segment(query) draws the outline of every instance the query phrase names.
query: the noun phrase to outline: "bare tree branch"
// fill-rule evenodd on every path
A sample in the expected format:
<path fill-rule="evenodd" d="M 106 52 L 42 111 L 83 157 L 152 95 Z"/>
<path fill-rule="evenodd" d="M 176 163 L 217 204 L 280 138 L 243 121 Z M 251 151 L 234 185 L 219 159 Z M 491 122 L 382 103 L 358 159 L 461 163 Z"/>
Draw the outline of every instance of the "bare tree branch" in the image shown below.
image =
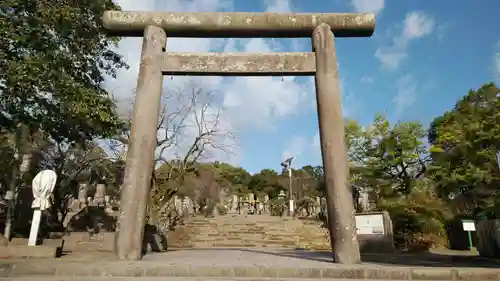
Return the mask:
<path fill-rule="evenodd" d="M 161 179 L 153 172 L 152 195 L 156 197 L 154 201 L 165 204 L 178 186 L 182 185 L 186 176 L 198 178 L 193 174 L 193 170 L 199 162 L 210 159 L 214 153 L 221 153 L 230 156 L 234 150 L 236 141 L 233 130 L 222 120 L 222 110 L 217 107 L 215 100 L 215 93 L 206 90 L 192 82 L 179 88 L 163 92 L 161 99 L 162 105 L 160 111 L 160 116 L 157 124 L 156 149 L 154 163 L 156 167 L 162 166 Z M 123 156 L 127 148 L 130 132 L 127 133 L 107 142 L 110 149 L 115 158 L 119 160 L 125 160 Z M 129 110 L 127 120 L 130 125 L 133 111 Z M 158 210 L 162 210 L 162 206 L 157 206 Z"/>

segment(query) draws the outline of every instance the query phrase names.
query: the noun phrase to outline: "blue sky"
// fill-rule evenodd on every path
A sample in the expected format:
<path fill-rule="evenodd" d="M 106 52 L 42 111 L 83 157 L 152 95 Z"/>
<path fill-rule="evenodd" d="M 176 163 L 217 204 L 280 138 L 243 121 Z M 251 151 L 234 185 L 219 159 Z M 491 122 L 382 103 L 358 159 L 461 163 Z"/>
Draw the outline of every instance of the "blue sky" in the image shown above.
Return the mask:
<path fill-rule="evenodd" d="M 377 12 L 377 21 L 374 35 L 370 38 L 342 38 L 336 41 L 342 87 L 344 115 L 365 124 L 371 123 L 376 113 L 385 113 L 392 121 L 403 120 L 419 120 L 426 126 L 436 116 L 451 108 L 457 100 L 469 90 L 496 79 L 495 74 L 500 72 L 500 34 L 499 1 L 490 0 L 476 1 L 457 0 L 425 1 L 383 0 L 205 0 L 142 0 L 117 0 L 124 10 L 186 11 L 313 12 Z M 227 78 L 209 77 L 198 78 L 205 88 L 217 94 L 213 106 L 220 111 L 224 130 L 230 130 L 237 140 L 230 155 L 220 151 L 212 153 L 211 156 L 243 167 L 253 173 L 265 168 L 279 169 L 279 164 L 286 156 L 296 156 L 296 166 L 321 164 L 317 133 L 318 129 L 315 105 L 314 88 L 311 78 Z M 310 39 L 169 39 L 166 51 L 262 52 L 295 51 L 311 51 Z M 139 38 L 123 39 L 118 50 L 132 66 L 130 70 L 119 74 L 117 81 L 108 81 L 108 86 L 114 94 L 122 98 L 131 96 L 136 80 L 140 42 Z M 188 77 L 165 79 L 165 88 L 172 88 L 188 82 Z M 188 131 L 183 139 L 188 139 L 190 135 Z M 227 143 L 222 137 L 219 142 Z"/>

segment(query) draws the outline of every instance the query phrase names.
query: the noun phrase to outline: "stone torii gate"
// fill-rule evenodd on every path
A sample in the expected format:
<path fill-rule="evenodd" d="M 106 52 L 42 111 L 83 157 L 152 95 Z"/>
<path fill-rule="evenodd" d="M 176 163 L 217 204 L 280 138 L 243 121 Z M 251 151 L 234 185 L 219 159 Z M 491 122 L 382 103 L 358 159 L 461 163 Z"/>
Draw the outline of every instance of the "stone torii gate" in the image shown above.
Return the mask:
<path fill-rule="evenodd" d="M 336 53 L 335 37 L 368 37 L 372 35 L 375 25 L 375 14 L 318 14 L 234 13 L 187 13 L 106 11 L 102 17 L 103 25 L 111 35 L 143 37 L 143 43 L 137 90 L 127 157 L 124 183 L 121 198 L 121 208 L 116 245 L 118 257 L 123 260 L 139 260 L 142 256 L 142 246 L 146 216 L 146 207 L 149 194 L 156 144 L 156 127 L 159 116 L 160 100 L 164 75 L 275 76 L 315 75 L 315 79 L 320 138 L 326 188 L 327 207 L 334 262 L 346 264 L 361 263 L 354 218 L 355 212 L 348 180 L 348 165 L 343 123 Z M 311 37 L 313 52 L 270 53 L 170 53 L 165 51 L 167 36 L 210 38 L 224 37 L 243 38 L 288 38 Z"/>

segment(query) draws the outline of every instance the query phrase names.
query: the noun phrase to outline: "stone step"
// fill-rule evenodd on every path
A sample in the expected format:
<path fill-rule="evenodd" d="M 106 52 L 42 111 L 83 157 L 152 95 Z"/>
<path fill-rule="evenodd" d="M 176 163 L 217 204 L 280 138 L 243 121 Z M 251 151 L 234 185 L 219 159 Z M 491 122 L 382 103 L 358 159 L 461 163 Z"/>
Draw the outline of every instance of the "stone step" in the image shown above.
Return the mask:
<path fill-rule="evenodd" d="M 81 276 L 67 277 L 57 277 L 35 276 L 28 276 L 30 277 L 23 276 L 25 277 L 10 278 L 6 278 L 0 277 L 0 281 L 134 281 L 138 280 L 147 281 L 201 281 L 199 280 L 208 281 L 266 281 L 273 280 L 265 277 L 260 278 L 250 277 L 205 277 L 201 280 L 200 277 L 152 277 L 148 276 L 144 277 L 100 277 L 102 276 L 94 277 L 85 277 Z M 281 278 L 278 280 L 287 281 L 297 281 L 297 278 Z M 319 279 L 304 278 L 300 278 L 300 280 L 306 281 L 315 280 Z M 339 281 L 339 279 L 322 279 L 320 280 L 327 281 Z"/>
<path fill-rule="evenodd" d="M 103 243 L 82 241 L 83 242 L 76 242 L 70 250 L 73 251 L 110 251 L 110 252 L 114 250 L 114 244 Z"/>
<path fill-rule="evenodd" d="M 228 236 L 252 235 L 267 235 L 277 237 L 281 237 L 301 235 L 313 235 L 320 236 L 325 234 L 327 232 L 313 231 L 299 231 L 301 230 L 293 231 L 272 232 L 262 231 L 247 231 L 249 232 L 243 230 L 233 231 L 214 230 L 208 229 L 196 229 L 191 233 L 198 234 L 203 234 L 211 236 L 215 236 L 219 235 Z"/>
<path fill-rule="evenodd" d="M 329 244 L 320 244 L 318 245 L 306 243 L 272 243 L 268 242 L 266 243 L 250 242 L 252 241 L 244 242 L 235 242 L 233 243 L 225 241 L 227 242 L 194 242 L 187 244 L 177 244 L 169 245 L 169 249 L 194 248 L 210 248 L 214 247 L 223 248 L 271 248 L 275 249 L 288 248 L 300 248 L 318 250 L 330 250 L 331 248 Z"/>
<path fill-rule="evenodd" d="M 36 243 L 37 245 L 41 245 L 50 246 L 60 247 L 62 243 L 62 239 L 42 239 L 38 238 Z M 14 246 L 27 246 L 28 244 L 28 238 L 21 238 L 15 237 L 17 238 L 12 238 L 10 242 L 9 241 L 9 245 Z"/>
<path fill-rule="evenodd" d="M 246 231 L 242 230 L 234 231 L 212 230 L 204 229 L 196 229 L 191 233 L 198 234 L 203 234 L 211 236 L 223 235 L 224 236 L 230 236 L 253 235 L 266 235 L 276 237 L 282 237 L 302 235 L 315 236 L 319 237 L 327 234 L 327 232 L 315 231 L 303 231 L 299 230 L 295 231 L 270 232 L 266 231 Z"/>
<path fill-rule="evenodd" d="M 301 220 L 262 220 L 251 218 L 228 217 L 224 220 L 220 219 L 214 220 L 213 219 L 205 220 L 201 220 L 193 219 L 195 220 L 190 220 L 191 223 L 217 223 L 221 224 L 226 223 L 230 223 L 234 222 L 239 225 L 264 224 L 280 224 L 291 223 L 289 224 L 298 223 L 303 223 L 303 221 Z"/>
<path fill-rule="evenodd" d="M 199 229 L 215 231 L 238 232 L 273 232 L 277 233 L 290 232 L 294 232 L 298 230 L 311 231 L 326 231 L 319 227 L 312 227 L 302 226 L 292 227 L 288 226 L 280 227 L 256 227 L 258 226 L 252 227 L 226 226 L 216 226 L 194 225 L 187 225 L 183 227 L 186 227 L 194 229 Z"/>
<path fill-rule="evenodd" d="M 302 228 L 290 229 L 268 229 L 256 230 L 236 228 L 229 229 L 217 228 L 209 228 L 191 227 L 192 232 L 199 232 L 201 231 L 209 233 L 233 233 L 237 234 L 242 233 L 264 233 L 278 235 L 290 234 L 301 233 L 327 233 L 327 230 L 317 229 L 306 229 Z"/>
<path fill-rule="evenodd" d="M 260 225 L 264 226 L 275 225 L 301 225 L 305 224 L 300 221 L 257 221 L 249 223 L 244 221 L 238 221 L 235 219 L 236 220 L 220 221 L 214 221 L 207 222 L 205 223 L 217 224 L 221 224 L 219 225 L 227 224 L 225 225 L 236 223 L 234 224 L 240 225 L 251 226 Z M 242 219 L 240 220 L 244 220 L 246 219 Z"/>
<path fill-rule="evenodd" d="M 208 244 L 217 243 L 227 243 L 232 244 L 243 243 L 264 244 L 289 245 L 303 244 L 312 245 L 325 245 L 329 246 L 330 245 L 329 241 L 313 241 L 305 239 L 289 240 L 252 240 L 244 239 L 246 240 L 241 239 L 225 240 L 219 239 L 221 240 L 210 240 L 194 239 L 190 239 L 192 240 L 174 241 L 168 244 L 169 246 L 179 244 L 202 243 Z"/>
<path fill-rule="evenodd" d="M 41 258 L 39 259 L 48 258 L 59 258 L 62 254 L 62 246 L 46 245 L 29 246 L 27 245 L 9 245 L 7 246 L 0 246 L 0 261 L 4 259 L 24 259 Z M 2 273 L 0 269 L 0 277 Z M 1 269 L 1 263 L 0 266 Z"/>
<path fill-rule="evenodd" d="M 198 217 L 186 223 L 183 228 L 188 230 L 176 230 L 173 235 L 169 235 L 169 247 L 208 247 L 273 247 L 280 248 L 299 247 L 321 249 L 330 247 L 327 231 L 321 227 L 321 222 L 310 220 L 305 220 L 265 216 L 251 216 L 228 215 L 211 218 L 206 218 Z M 178 231 L 179 233 L 186 232 L 184 235 L 174 235 Z"/>
<path fill-rule="evenodd" d="M 190 220 L 189 223 L 203 223 L 222 224 L 235 223 L 239 225 L 253 225 L 260 224 L 264 225 L 275 224 L 296 224 L 301 223 L 299 224 L 304 224 L 304 222 L 300 220 L 289 220 L 285 221 L 275 220 L 254 220 L 247 218 L 228 218 L 230 219 L 222 220 Z M 319 220 L 318 222 L 315 222 L 320 224 Z"/>
<path fill-rule="evenodd" d="M 228 221 L 229 222 L 187 222 L 186 224 L 193 225 L 197 225 L 218 226 L 235 226 L 251 228 L 254 227 L 263 227 L 282 226 L 299 226 L 306 225 L 300 222 L 292 223 L 261 223 L 261 222 L 253 224 L 247 224 Z"/>
<path fill-rule="evenodd" d="M 264 236 L 251 236 L 231 237 L 225 237 L 221 236 L 213 237 L 209 237 L 201 235 L 198 235 L 190 239 L 193 241 L 218 241 L 237 240 L 267 240 L 262 237 Z M 272 241 L 281 241 L 280 240 L 273 240 L 269 240 Z M 292 240 L 290 239 L 289 239 L 287 240 Z M 232 239 L 227 239 L 230 238 Z"/>
<path fill-rule="evenodd" d="M 273 240 L 253 239 L 234 239 L 230 240 L 226 239 L 203 239 L 197 238 L 195 239 L 191 239 L 190 241 L 197 243 L 216 243 L 214 242 L 220 243 L 229 242 L 227 243 L 232 243 L 240 241 L 243 242 L 259 243 L 266 244 L 264 243 L 286 244 L 290 244 L 295 243 L 300 241 L 300 239 L 288 240 Z"/>
<path fill-rule="evenodd" d="M 275 229 L 277 228 L 269 229 L 249 229 L 233 227 L 234 228 L 217 228 L 195 227 L 190 227 L 195 231 L 202 231 L 214 233 L 224 232 L 229 233 L 266 233 L 279 235 L 288 234 L 293 234 L 297 232 L 301 232 L 305 233 L 309 232 L 314 233 L 322 233 L 326 232 L 321 229 L 294 228 L 287 228 Z"/>
<path fill-rule="evenodd" d="M 249 226 L 229 225 L 215 225 L 195 224 L 187 224 L 188 227 L 200 228 L 211 229 L 223 229 L 227 230 L 236 229 L 253 230 L 255 231 L 268 229 L 272 229 L 277 230 L 283 229 L 286 227 L 280 227 L 272 226 L 274 227 L 268 226 L 270 227 L 264 226 Z"/>
<path fill-rule="evenodd" d="M 232 224 L 228 223 L 229 224 L 195 224 L 187 223 L 186 226 L 204 228 L 210 228 L 233 229 L 248 229 L 252 230 L 259 229 L 270 229 L 274 230 L 289 229 L 305 228 L 312 229 L 322 229 L 322 227 L 321 226 L 309 225 L 297 224 L 299 225 L 282 225 L 276 224 L 264 225 L 260 224 L 252 226 Z"/>

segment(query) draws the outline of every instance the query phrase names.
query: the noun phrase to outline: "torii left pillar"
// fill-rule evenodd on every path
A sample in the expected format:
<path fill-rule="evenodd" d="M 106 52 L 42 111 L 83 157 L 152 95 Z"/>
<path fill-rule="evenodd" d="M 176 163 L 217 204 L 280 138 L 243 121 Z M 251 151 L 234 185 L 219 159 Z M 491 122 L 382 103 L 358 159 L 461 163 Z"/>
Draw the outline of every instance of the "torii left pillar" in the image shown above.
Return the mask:
<path fill-rule="evenodd" d="M 133 116 L 128 150 L 127 154 L 124 184 L 122 189 L 120 214 L 117 229 L 116 248 L 119 259 L 124 260 L 139 260 L 142 256 L 142 249 L 146 216 L 146 207 L 150 188 L 143 188 L 150 185 L 152 172 L 154 168 L 153 161 L 156 145 L 156 138 L 150 138 L 156 135 L 157 125 L 159 115 L 163 77 L 162 72 L 156 60 L 166 47 L 166 33 L 162 28 L 155 26 L 147 26 L 144 32 L 143 43 Z"/>

